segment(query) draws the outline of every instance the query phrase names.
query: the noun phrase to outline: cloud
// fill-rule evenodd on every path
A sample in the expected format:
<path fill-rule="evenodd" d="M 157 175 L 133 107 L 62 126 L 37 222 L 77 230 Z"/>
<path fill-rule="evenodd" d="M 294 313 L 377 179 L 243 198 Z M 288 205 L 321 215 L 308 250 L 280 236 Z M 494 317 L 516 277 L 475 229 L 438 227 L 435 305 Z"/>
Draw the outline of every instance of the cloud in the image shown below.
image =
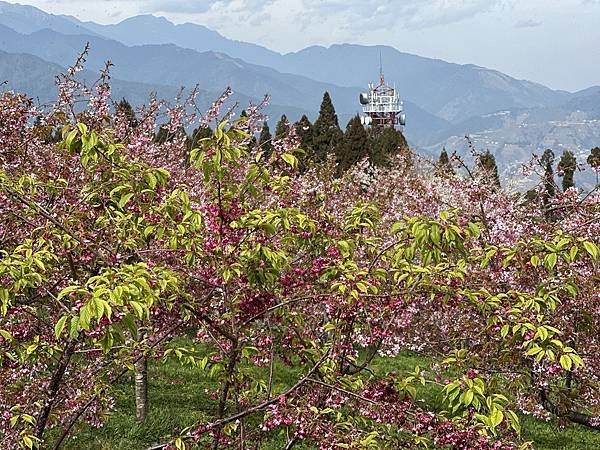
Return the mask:
<path fill-rule="evenodd" d="M 324 16 L 337 15 L 345 16 L 347 25 L 352 26 L 348 19 L 357 20 L 354 27 L 360 27 L 364 24 L 384 26 L 392 24 L 398 24 L 410 29 L 419 29 L 458 22 L 477 15 L 491 11 L 508 2 L 508 0 L 459 0 L 455 1 L 443 0 L 404 0 L 400 2 L 393 0 L 304 0 L 304 4 L 308 13 L 314 17 L 320 15 Z"/>
<path fill-rule="evenodd" d="M 184 1 L 174 0 L 149 0 L 151 1 L 140 2 L 138 3 L 143 3 L 141 10 L 148 13 L 159 12 L 188 13 L 203 13 L 209 10 L 214 3 L 222 3 L 209 0 Z"/>
<path fill-rule="evenodd" d="M 527 19 L 529 20 L 523 20 L 519 21 L 514 24 L 514 28 L 534 28 L 543 25 L 543 22 L 541 21 L 536 20 L 532 19 Z"/>
<path fill-rule="evenodd" d="M 275 2 L 275 0 L 180 0 L 148 0 L 140 3 L 144 3 L 143 9 L 148 12 L 183 13 L 199 14 L 209 12 L 220 12 L 224 14 L 246 13 L 252 15 L 260 15 L 266 7 Z"/>

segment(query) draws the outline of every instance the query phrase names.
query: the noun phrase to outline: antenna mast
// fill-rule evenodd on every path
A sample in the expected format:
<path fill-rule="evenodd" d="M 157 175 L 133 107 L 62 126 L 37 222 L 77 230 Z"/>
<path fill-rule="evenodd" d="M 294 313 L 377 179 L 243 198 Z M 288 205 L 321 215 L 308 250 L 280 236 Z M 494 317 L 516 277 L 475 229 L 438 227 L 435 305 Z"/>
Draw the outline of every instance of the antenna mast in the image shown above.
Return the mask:
<path fill-rule="evenodd" d="M 398 126 L 404 126 L 406 117 L 403 111 L 403 103 L 395 86 L 388 86 L 385 82 L 382 59 L 382 53 L 380 50 L 380 84 L 376 85 L 372 83 L 369 84 L 369 91 L 361 94 L 359 99 L 365 115 L 361 117 L 361 122 L 366 126 L 375 125 L 384 128 L 390 128 L 394 129 Z"/>
<path fill-rule="evenodd" d="M 382 87 L 385 83 L 384 75 L 383 70 L 382 57 L 382 53 L 380 49 L 380 51 L 380 72 L 380 84 Z"/>

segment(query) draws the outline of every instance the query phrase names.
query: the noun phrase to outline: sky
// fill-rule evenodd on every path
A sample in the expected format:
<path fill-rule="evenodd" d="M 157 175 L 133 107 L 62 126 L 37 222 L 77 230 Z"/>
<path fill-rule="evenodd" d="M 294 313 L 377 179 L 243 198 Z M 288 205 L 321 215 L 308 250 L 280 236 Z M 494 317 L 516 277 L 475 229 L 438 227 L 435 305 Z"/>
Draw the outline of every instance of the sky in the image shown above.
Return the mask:
<path fill-rule="evenodd" d="M 299 50 L 310 45 L 330 45 L 335 43 L 380 44 L 390 45 L 402 51 L 453 62 L 474 64 L 499 70 L 517 78 L 539 82 L 552 88 L 573 91 L 600 84 L 600 0 L 139 0 L 19 0 L 51 13 L 72 15 L 82 20 L 91 20 L 101 23 L 114 23 L 134 15 L 150 13 L 166 17 L 175 23 L 192 22 L 204 25 L 230 38 L 257 43 L 282 53 Z"/>

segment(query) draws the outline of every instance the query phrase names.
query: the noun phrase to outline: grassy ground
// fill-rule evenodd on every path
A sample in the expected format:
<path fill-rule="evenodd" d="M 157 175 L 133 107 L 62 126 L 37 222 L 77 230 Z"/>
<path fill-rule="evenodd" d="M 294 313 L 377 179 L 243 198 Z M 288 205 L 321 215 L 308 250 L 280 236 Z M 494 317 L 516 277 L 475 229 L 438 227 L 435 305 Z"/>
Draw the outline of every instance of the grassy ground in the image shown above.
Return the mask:
<path fill-rule="evenodd" d="M 176 430 L 192 425 L 205 416 L 214 412 L 217 404 L 205 393 L 209 385 L 207 378 L 200 378 L 197 370 L 179 366 L 175 361 L 165 364 L 152 364 L 149 371 L 149 395 L 151 406 L 149 418 L 144 425 L 137 425 L 134 418 L 135 413 L 132 382 L 128 381 L 115 386 L 114 395 L 116 402 L 116 409 L 104 428 L 96 429 L 82 426 L 74 432 L 74 436 L 64 447 L 75 450 L 134 450 L 143 449 L 162 441 Z M 600 433 L 591 431 L 579 426 L 571 426 L 566 429 L 559 429 L 555 424 L 542 422 L 525 416 L 522 420 L 524 439 L 535 442 L 535 448 L 550 450 L 600 450 Z M 419 357 L 410 355 L 403 355 L 392 360 L 388 359 L 376 361 L 375 370 L 395 370 L 399 372 L 410 371 L 418 364 L 425 368 L 427 361 Z M 282 448 L 281 438 L 275 437 L 264 445 L 261 450 L 273 450 Z M 297 378 L 296 374 L 284 372 L 284 378 L 277 381 L 282 386 L 292 384 Z M 424 401 L 434 403 L 438 400 L 434 391 L 424 392 Z M 311 447 L 296 446 L 300 450 L 307 450 Z"/>

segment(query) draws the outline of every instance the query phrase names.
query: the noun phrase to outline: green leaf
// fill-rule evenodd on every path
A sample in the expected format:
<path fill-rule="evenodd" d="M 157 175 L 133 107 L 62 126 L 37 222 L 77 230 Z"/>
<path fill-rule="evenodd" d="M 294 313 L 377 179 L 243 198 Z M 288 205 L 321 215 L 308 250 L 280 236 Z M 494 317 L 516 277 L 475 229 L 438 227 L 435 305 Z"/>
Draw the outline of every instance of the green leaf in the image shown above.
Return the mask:
<path fill-rule="evenodd" d="M 2 330 L 0 328 L 0 336 L 1 336 L 7 341 L 12 343 L 13 337 L 8 331 Z"/>
<path fill-rule="evenodd" d="M 504 418 L 504 414 L 499 410 L 494 410 L 490 416 L 490 420 L 493 426 L 496 427 L 502 422 Z"/>
<path fill-rule="evenodd" d="M 121 196 L 118 205 L 120 209 L 123 209 L 130 200 L 134 195 L 133 193 L 128 193 Z"/>
<path fill-rule="evenodd" d="M 586 251 L 591 255 L 594 260 L 598 258 L 598 249 L 596 245 L 592 242 L 588 241 L 583 241 L 583 245 Z"/>
<path fill-rule="evenodd" d="M 24 442 L 27 448 L 32 449 L 34 445 L 33 440 L 28 436 L 24 436 L 23 438 L 23 442 Z"/>
<path fill-rule="evenodd" d="M 276 228 L 273 224 L 269 223 L 264 223 L 259 226 L 269 235 L 272 235 L 276 233 Z"/>
<path fill-rule="evenodd" d="M 284 161 L 293 168 L 296 168 L 297 166 L 297 159 L 294 155 L 287 153 L 285 153 L 281 155 L 281 156 Z"/>
<path fill-rule="evenodd" d="M 144 313 L 143 308 L 140 303 L 139 303 L 135 301 L 131 301 L 130 303 L 139 318 L 143 318 Z"/>
<path fill-rule="evenodd" d="M 54 329 L 56 338 L 58 339 L 62 333 L 63 330 L 65 326 L 68 316 L 67 317 L 66 315 L 61 317 L 55 325 Z"/>
<path fill-rule="evenodd" d="M 571 261 L 574 261 L 576 256 L 577 256 L 579 250 L 577 246 L 573 246 L 570 250 L 570 257 Z"/>
<path fill-rule="evenodd" d="M 570 355 L 567 355 L 565 354 L 560 357 L 560 364 L 565 370 L 570 371 L 572 367 L 572 363 L 573 363 L 571 358 Z"/>
<path fill-rule="evenodd" d="M 557 262 L 557 258 L 558 258 L 556 253 L 549 253 L 544 259 L 544 263 L 545 267 L 549 270 L 551 270 L 555 267 Z"/>
<path fill-rule="evenodd" d="M 571 360 L 572 360 L 576 367 L 583 367 L 584 365 L 584 363 L 582 359 L 579 355 L 572 353 L 569 356 Z"/>
<path fill-rule="evenodd" d="M 465 406 L 469 406 L 472 402 L 474 397 L 474 394 L 472 390 L 467 390 L 463 395 L 463 402 Z"/>
<path fill-rule="evenodd" d="M 38 347 L 38 344 L 36 343 L 32 343 L 34 344 L 29 345 L 26 350 L 26 354 L 29 355 L 33 353 Z"/>
<path fill-rule="evenodd" d="M 528 354 L 526 355 L 532 356 L 537 354 L 543 350 L 542 348 L 536 345 L 532 347 L 526 352 Z"/>

